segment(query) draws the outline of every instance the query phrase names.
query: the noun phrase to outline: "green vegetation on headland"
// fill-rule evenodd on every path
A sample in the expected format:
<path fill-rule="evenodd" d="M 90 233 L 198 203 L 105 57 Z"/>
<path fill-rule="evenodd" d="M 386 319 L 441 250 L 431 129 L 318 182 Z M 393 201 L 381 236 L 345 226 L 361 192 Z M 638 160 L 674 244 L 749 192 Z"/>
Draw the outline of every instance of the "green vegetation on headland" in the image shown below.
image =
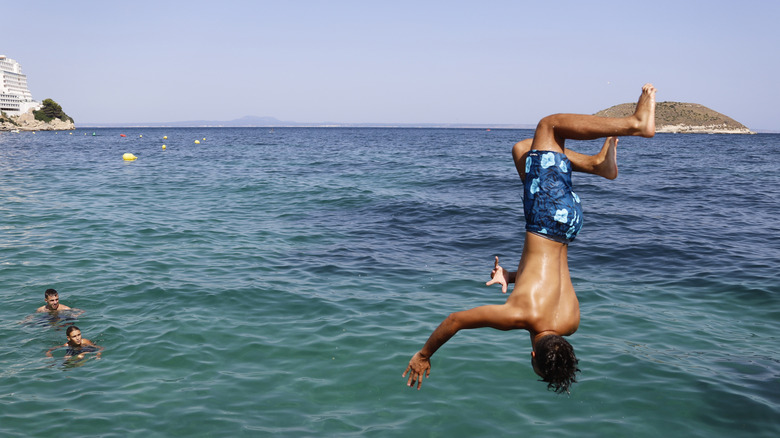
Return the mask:
<path fill-rule="evenodd" d="M 74 122 L 72 118 L 65 114 L 60 105 L 51 99 L 45 99 L 42 103 L 42 109 L 33 112 L 36 120 L 42 121 L 48 123 L 55 119 L 59 119 L 66 122 Z"/>
<path fill-rule="evenodd" d="M 720 133 L 753 134 L 746 126 L 727 116 L 699 104 L 676 102 L 659 102 L 656 106 L 656 132 L 681 133 Z M 623 103 L 598 112 L 596 115 L 607 117 L 623 117 L 633 114 L 636 107 L 636 103 Z"/>
<path fill-rule="evenodd" d="M 10 124 L 14 126 L 18 126 L 17 122 L 11 117 L 7 115 L 5 111 L 1 111 L 3 112 L 0 112 L 0 125 L 6 123 Z"/>
<path fill-rule="evenodd" d="M 37 131 L 60 130 L 71 130 L 76 128 L 73 119 L 64 112 L 61 106 L 51 99 L 45 99 L 42 103 L 40 110 L 31 109 L 24 113 L 19 115 L 10 115 L 4 112 L 0 113 L 0 131 Z"/>

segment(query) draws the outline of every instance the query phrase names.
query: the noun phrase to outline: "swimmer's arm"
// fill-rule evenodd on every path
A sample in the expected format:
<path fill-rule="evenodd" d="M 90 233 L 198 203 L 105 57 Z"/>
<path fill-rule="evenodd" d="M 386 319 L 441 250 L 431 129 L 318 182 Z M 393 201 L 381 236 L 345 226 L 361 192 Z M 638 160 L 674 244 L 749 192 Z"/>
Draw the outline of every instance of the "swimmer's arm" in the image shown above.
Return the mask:
<path fill-rule="evenodd" d="M 98 345 L 88 340 L 84 339 L 82 343 L 87 346 L 90 346 L 97 349 L 96 354 L 96 359 L 100 359 L 101 357 L 101 353 L 104 349 L 104 347 Z"/>
<path fill-rule="evenodd" d="M 70 314 L 71 317 L 78 317 L 85 313 L 85 310 L 80 309 L 76 308 L 70 308 L 66 309 L 69 310 L 73 313 Z"/>
<path fill-rule="evenodd" d="M 423 377 L 428 378 L 431 370 L 430 357 L 460 330 L 489 327 L 501 330 L 506 330 L 526 328 L 526 325 L 515 309 L 505 305 L 488 305 L 450 314 L 432 333 L 421 350 L 414 355 L 402 377 L 409 373 L 409 378 L 406 386 L 413 387 L 416 382 L 418 391 L 422 383 Z"/>
<path fill-rule="evenodd" d="M 519 318 L 515 309 L 505 304 L 500 305 L 487 305 L 452 313 L 443 321 L 431 335 L 420 352 L 426 357 L 431 357 L 437 350 L 460 330 L 487 327 L 503 330 L 508 330 L 526 328 Z"/>
<path fill-rule="evenodd" d="M 46 308 L 46 306 L 40 306 L 36 311 L 36 313 L 43 313 L 49 311 Z"/>
<path fill-rule="evenodd" d="M 52 352 L 55 350 L 62 348 L 67 347 L 67 343 L 64 344 L 59 346 L 57 346 L 53 347 L 47 351 L 45 355 L 48 357 L 53 357 Z"/>

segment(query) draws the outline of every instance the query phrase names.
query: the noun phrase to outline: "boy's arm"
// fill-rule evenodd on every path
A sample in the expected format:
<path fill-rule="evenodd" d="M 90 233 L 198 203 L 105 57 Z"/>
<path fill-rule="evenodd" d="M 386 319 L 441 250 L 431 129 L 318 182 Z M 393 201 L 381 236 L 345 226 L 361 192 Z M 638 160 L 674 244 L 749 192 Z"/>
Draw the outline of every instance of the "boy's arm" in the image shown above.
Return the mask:
<path fill-rule="evenodd" d="M 67 342 L 66 344 L 53 347 L 48 350 L 45 355 L 48 357 L 53 357 L 52 353 L 53 351 L 67 346 Z"/>
<path fill-rule="evenodd" d="M 88 340 L 85 339 L 81 342 L 85 345 L 90 346 L 96 349 L 96 358 L 100 360 L 101 354 L 101 353 L 104 349 L 104 347 L 98 345 Z"/>
<path fill-rule="evenodd" d="M 428 378 L 431 370 L 430 357 L 460 330 L 486 327 L 490 327 L 501 330 L 506 330 L 526 328 L 521 315 L 518 315 L 517 310 L 505 305 L 488 305 L 450 314 L 432 333 L 421 350 L 414 355 L 402 377 L 406 377 L 409 372 L 409 378 L 406 386 L 413 387 L 417 382 L 417 390 L 421 387 L 423 377 Z"/>

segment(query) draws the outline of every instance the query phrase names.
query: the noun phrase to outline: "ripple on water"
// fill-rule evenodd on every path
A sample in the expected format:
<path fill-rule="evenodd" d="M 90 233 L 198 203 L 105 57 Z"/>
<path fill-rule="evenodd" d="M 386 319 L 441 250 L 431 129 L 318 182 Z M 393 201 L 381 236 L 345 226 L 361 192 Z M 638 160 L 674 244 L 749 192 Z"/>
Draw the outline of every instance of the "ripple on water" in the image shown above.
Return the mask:
<path fill-rule="evenodd" d="M 774 267 L 780 263 L 777 243 L 765 237 L 780 233 L 779 225 L 754 220 L 754 207 L 761 204 L 765 217 L 777 217 L 776 192 L 777 136 L 749 136 L 724 142 L 721 136 L 687 136 L 695 150 L 755 150 L 763 159 L 735 174 L 717 154 L 695 154 L 679 147 L 679 135 L 621 141 L 621 176 L 613 182 L 578 174 L 574 184 L 585 205 L 585 228 L 569 250 L 572 278 L 581 302 L 582 326 L 572 338 L 583 371 L 570 396 L 549 393 L 531 370 L 528 334 L 484 329 L 461 332 L 435 354 L 431 377 L 419 392 L 405 387 L 401 374 L 412 355 L 447 313 L 479 305 L 503 303 L 507 296 L 484 285 L 496 254 L 508 268 L 517 263 L 522 248 L 523 222 L 520 186 L 508 153 L 514 141 L 531 135 L 530 131 L 335 129 L 163 129 L 119 138 L 120 130 L 104 129 L 96 136 L 18 136 L 18 145 L 0 135 L 0 261 L 4 299 L 0 328 L 17 344 L 0 355 L 2 430 L 7 436 L 54 435 L 75 418 L 83 435 L 118 436 L 244 435 L 321 436 L 469 436 L 530 434 L 565 436 L 777 436 L 779 408 L 777 334 L 780 330 Z M 47 349 L 64 342 L 64 327 L 76 322 L 86 337 L 107 348 L 101 360 L 69 365 L 43 356 Z M 60 290 L 62 303 L 86 310 L 76 321 L 61 320 L 41 325 L 16 324 L 38 307 L 48 286 Z M 140 160 L 125 164 L 120 156 L 131 148 Z M 598 142 L 571 145 L 583 151 L 598 150 Z M 168 151 L 158 148 L 161 135 L 168 135 Z"/>

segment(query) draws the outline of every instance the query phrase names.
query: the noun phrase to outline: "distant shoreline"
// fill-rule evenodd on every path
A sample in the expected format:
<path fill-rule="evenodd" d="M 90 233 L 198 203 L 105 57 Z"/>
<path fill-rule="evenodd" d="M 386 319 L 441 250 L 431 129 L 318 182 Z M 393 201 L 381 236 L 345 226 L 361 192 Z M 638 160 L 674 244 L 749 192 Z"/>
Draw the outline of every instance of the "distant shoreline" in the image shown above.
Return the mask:
<path fill-rule="evenodd" d="M 206 128 L 210 129 L 229 128 L 257 128 L 261 129 L 308 128 L 363 128 L 408 129 L 463 129 L 496 130 L 533 130 L 537 126 L 528 124 L 508 125 L 448 124 L 302 124 L 278 125 L 195 125 L 163 124 L 91 124 L 77 125 L 75 129 L 138 129 L 193 128 Z M 735 133 L 714 131 L 702 132 L 686 132 L 668 131 L 664 129 L 658 129 L 656 134 L 716 134 L 731 135 Z M 754 129 L 751 133 L 762 134 L 780 134 L 780 130 L 764 129 Z"/>
<path fill-rule="evenodd" d="M 76 128 L 226 128 L 231 127 L 254 128 L 398 128 L 414 129 L 418 128 L 441 129 L 515 129 L 532 130 L 536 128 L 536 124 L 518 123 L 509 124 L 491 123 L 340 123 L 327 121 L 310 123 L 276 119 L 271 117 L 246 116 L 242 118 L 224 121 L 214 120 L 192 120 L 172 122 L 95 123 L 79 123 Z M 657 133 L 702 133 L 735 134 L 762 133 L 780 133 L 780 129 L 758 129 L 752 130 L 728 117 L 699 105 L 670 102 L 663 102 L 658 105 L 656 116 Z M 633 112 L 632 104 L 622 104 L 595 114 L 610 117 L 621 117 Z M 669 115 L 669 106 L 677 107 L 676 114 Z M 689 115 L 705 113 L 700 120 Z M 695 107 L 692 112 L 689 107 Z"/>
<path fill-rule="evenodd" d="M 242 124 L 220 123 L 197 123 L 180 122 L 176 123 L 108 123 L 78 124 L 76 128 L 270 128 L 386 128 L 429 128 L 452 129 L 535 129 L 537 125 L 525 124 L 447 124 L 443 123 L 419 124 L 385 123 L 298 123 L 276 124 Z"/>
<path fill-rule="evenodd" d="M 235 127 L 256 128 L 424 128 L 455 129 L 535 129 L 537 124 L 517 123 L 508 124 L 494 123 L 341 123 L 328 121 L 314 122 L 302 122 L 283 120 L 268 116 L 246 116 L 232 120 L 191 120 L 172 122 L 97 123 L 81 123 L 77 127 L 92 128 L 213 128 Z M 780 130 L 751 130 L 729 117 L 697 104 L 674 102 L 659 102 L 656 111 L 656 132 L 744 134 L 759 132 L 764 133 L 778 133 Z M 633 113 L 636 104 L 627 103 L 614 106 L 596 113 L 596 115 L 610 117 L 622 117 Z"/>

